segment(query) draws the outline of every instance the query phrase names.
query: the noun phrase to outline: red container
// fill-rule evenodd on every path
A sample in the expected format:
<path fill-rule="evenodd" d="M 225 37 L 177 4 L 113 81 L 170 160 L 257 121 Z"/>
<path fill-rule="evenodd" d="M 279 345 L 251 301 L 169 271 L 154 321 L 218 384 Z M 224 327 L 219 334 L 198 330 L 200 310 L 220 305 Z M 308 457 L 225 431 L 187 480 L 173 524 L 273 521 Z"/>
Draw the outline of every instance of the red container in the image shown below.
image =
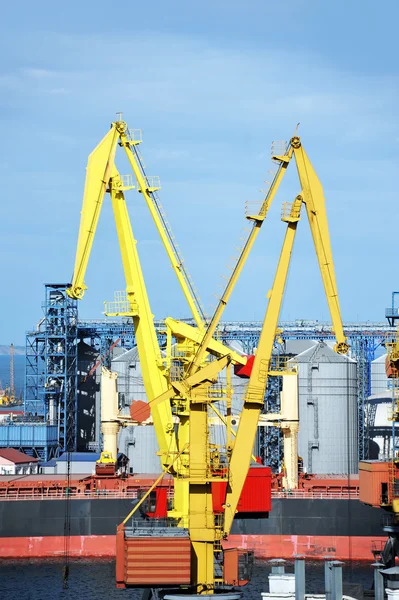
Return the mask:
<path fill-rule="evenodd" d="M 190 585 L 190 569 L 191 547 L 189 536 L 167 537 L 158 537 L 152 536 L 144 537 L 125 537 L 125 529 L 121 525 L 117 532 L 116 565 L 116 585 L 121 588 L 128 587 L 138 587 L 149 586 L 154 587 L 174 585 Z"/>
<path fill-rule="evenodd" d="M 269 467 L 255 466 L 249 469 L 237 508 L 238 512 L 243 513 L 265 513 L 271 511 L 271 470 Z M 215 513 L 222 513 L 225 501 L 227 484 L 226 482 L 212 482 L 213 509 Z"/>
<path fill-rule="evenodd" d="M 373 461 L 360 461 L 359 466 L 359 498 L 361 502 L 377 507 L 381 506 L 381 504 L 387 504 L 389 500 L 388 496 L 389 480 L 389 462 Z"/>

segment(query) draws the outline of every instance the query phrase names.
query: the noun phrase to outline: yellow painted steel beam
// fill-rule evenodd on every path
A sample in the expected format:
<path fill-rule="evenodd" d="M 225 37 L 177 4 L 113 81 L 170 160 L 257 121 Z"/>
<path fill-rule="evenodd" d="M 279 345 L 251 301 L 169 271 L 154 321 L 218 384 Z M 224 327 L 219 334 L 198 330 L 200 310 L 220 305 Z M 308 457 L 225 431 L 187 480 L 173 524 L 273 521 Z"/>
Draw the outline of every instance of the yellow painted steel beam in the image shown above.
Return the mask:
<path fill-rule="evenodd" d="M 213 593 L 214 587 L 214 543 L 216 538 L 215 521 L 213 510 L 212 488 L 209 480 L 210 476 L 209 470 L 210 458 L 208 439 L 208 417 L 206 404 L 192 404 L 190 408 L 190 445 L 189 454 L 190 458 L 189 471 L 190 482 L 189 487 L 189 533 L 192 546 L 192 583 L 196 588 L 198 594 Z M 203 393 L 206 394 L 206 388 Z"/>
<path fill-rule="evenodd" d="M 191 392 L 197 386 L 205 381 L 212 382 L 216 379 L 218 374 L 230 363 L 230 356 L 224 356 L 219 359 L 206 364 L 201 370 L 181 381 L 173 381 L 171 386 L 163 394 L 149 401 L 151 409 L 167 400 L 171 400 L 173 397 L 178 396 L 185 398 L 190 397 L 193 393 L 193 401 L 195 392 Z"/>
<path fill-rule="evenodd" d="M 269 300 L 250 377 L 234 445 L 231 456 L 229 472 L 229 482 L 226 496 L 224 522 L 224 532 L 227 536 L 230 531 L 244 483 L 248 472 L 260 414 L 264 404 L 264 398 L 267 384 L 269 367 L 284 293 L 297 226 L 298 219 L 288 223 L 287 229 L 273 285 L 272 289 L 269 293 Z"/>
<path fill-rule="evenodd" d="M 204 332 L 187 324 L 169 317 L 165 321 L 165 323 L 170 329 L 175 336 L 193 341 L 199 345 L 204 337 Z M 217 356 L 221 356 L 229 354 L 233 363 L 245 365 L 247 360 L 246 356 L 243 356 L 224 345 L 223 343 L 211 338 L 206 349 L 210 354 Z"/>
<path fill-rule="evenodd" d="M 152 314 L 137 249 L 137 243 L 134 237 L 124 196 L 117 171 L 114 169 L 110 186 L 112 203 L 126 283 L 126 290 L 129 303 L 133 316 L 136 341 L 139 353 L 144 385 L 149 403 L 153 399 L 163 394 L 168 389 L 167 381 L 163 371 L 163 365 Z M 171 407 L 169 402 L 165 401 L 151 407 L 151 411 L 157 438 L 160 448 L 162 462 L 167 468 L 172 463 L 177 451 Z"/>
<path fill-rule="evenodd" d="M 337 342 L 335 349 L 338 353 L 347 354 L 349 347 L 344 333 L 340 309 L 334 265 L 332 253 L 324 195 L 321 183 L 302 145 L 299 137 L 295 136 L 291 141 L 302 191 L 303 200 L 306 205 L 306 209 L 317 257 L 327 300 Z"/>
<path fill-rule="evenodd" d="M 70 298 L 81 299 L 87 287 L 84 282 L 85 275 L 104 197 L 114 165 L 116 146 L 120 136 L 114 123 L 110 130 L 89 156 L 86 171 L 86 177 L 76 255 L 71 287 L 66 291 Z"/>

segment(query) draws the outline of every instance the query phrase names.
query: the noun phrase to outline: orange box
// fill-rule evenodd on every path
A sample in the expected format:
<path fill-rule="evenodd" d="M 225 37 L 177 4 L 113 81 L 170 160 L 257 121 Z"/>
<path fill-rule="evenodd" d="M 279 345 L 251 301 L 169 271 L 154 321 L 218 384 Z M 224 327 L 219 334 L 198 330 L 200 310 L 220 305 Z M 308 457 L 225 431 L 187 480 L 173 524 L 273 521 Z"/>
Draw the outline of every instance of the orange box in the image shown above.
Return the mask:
<path fill-rule="evenodd" d="M 376 461 L 360 461 L 359 466 L 359 499 L 363 503 L 378 507 L 382 504 L 388 504 L 388 497 L 389 468 L 390 464 L 389 462 Z"/>
<path fill-rule="evenodd" d="M 191 575 L 191 544 L 188 536 L 174 536 L 159 537 L 151 536 L 125 537 L 124 529 L 120 526 L 117 533 L 116 572 L 116 585 L 121 588 L 130 587 L 182 585 L 190 585 Z"/>
<path fill-rule="evenodd" d="M 248 551 L 241 548 L 231 548 L 223 550 L 223 573 L 224 583 L 227 585 L 240 586 L 244 586 L 251 580 L 254 556 L 253 551 Z"/>

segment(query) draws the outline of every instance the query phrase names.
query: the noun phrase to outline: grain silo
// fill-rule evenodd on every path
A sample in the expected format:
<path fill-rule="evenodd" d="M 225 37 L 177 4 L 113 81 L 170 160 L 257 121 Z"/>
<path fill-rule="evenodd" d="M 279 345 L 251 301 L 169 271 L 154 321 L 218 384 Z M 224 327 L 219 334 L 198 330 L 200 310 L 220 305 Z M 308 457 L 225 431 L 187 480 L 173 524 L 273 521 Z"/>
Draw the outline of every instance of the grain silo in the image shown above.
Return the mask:
<path fill-rule="evenodd" d="M 154 427 L 150 425 L 143 426 L 139 425 L 121 429 L 118 441 L 118 450 L 129 457 L 129 470 L 134 473 L 158 473 L 161 469 L 160 459 L 157 455 L 159 448 Z M 122 414 L 129 415 L 129 408 L 133 400 L 147 401 L 137 347 L 117 356 L 112 360 L 111 369 L 118 373 L 117 384 L 120 410 Z"/>
<path fill-rule="evenodd" d="M 386 375 L 385 364 L 387 355 L 386 353 L 371 362 L 371 395 L 379 394 L 387 390 L 388 390 L 388 379 Z"/>
<path fill-rule="evenodd" d="M 298 364 L 299 380 L 299 422 L 298 451 L 303 460 L 304 469 L 309 473 L 322 474 L 340 474 L 357 473 L 358 469 L 357 386 L 357 365 L 355 361 L 345 356 L 337 354 L 323 342 L 321 342 L 291 359 Z"/>

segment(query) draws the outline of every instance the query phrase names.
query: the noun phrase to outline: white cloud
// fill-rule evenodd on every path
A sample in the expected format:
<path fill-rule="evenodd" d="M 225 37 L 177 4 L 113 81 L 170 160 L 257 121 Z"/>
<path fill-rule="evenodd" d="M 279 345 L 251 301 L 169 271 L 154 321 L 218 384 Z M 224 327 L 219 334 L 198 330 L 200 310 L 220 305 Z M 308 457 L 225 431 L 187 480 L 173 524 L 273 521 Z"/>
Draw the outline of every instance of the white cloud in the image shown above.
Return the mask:
<path fill-rule="evenodd" d="M 136 34 L 133 40 L 129 41 L 111 36 L 93 36 L 65 35 L 56 37 L 64 68 L 61 72 L 39 66 L 22 70 L 28 80 L 35 79 L 37 85 L 42 84 L 42 92 L 63 95 L 67 93 L 69 110 L 75 110 L 77 106 L 84 112 L 99 115 L 120 104 L 122 98 L 128 113 L 130 108 L 135 114 L 152 112 L 154 120 L 164 120 L 167 114 L 185 124 L 191 119 L 193 128 L 208 123 L 210 138 L 213 126 L 229 127 L 231 136 L 236 135 L 238 144 L 244 133 L 240 127 L 269 126 L 279 123 L 294 125 L 300 119 L 305 127 L 319 130 L 322 123 L 324 131 L 346 130 L 347 141 L 358 141 L 392 126 L 389 115 L 394 109 L 392 90 L 398 89 L 398 78 L 356 76 L 324 65 L 302 53 L 276 49 L 276 56 L 266 48 L 253 51 L 221 47 L 193 38 L 158 34 L 152 37 Z M 40 34 L 44 42 L 51 46 L 53 42 L 52 34 Z M 50 77 L 54 86 L 49 90 L 45 85 Z"/>
<path fill-rule="evenodd" d="M 40 68 L 27 68 L 23 70 L 23 73 L 27 76 L 34 79 L 40 79 L 38 80 L 46 79 L 50 77 L 55 76 L 56 74 L 46 69 Z"/>

